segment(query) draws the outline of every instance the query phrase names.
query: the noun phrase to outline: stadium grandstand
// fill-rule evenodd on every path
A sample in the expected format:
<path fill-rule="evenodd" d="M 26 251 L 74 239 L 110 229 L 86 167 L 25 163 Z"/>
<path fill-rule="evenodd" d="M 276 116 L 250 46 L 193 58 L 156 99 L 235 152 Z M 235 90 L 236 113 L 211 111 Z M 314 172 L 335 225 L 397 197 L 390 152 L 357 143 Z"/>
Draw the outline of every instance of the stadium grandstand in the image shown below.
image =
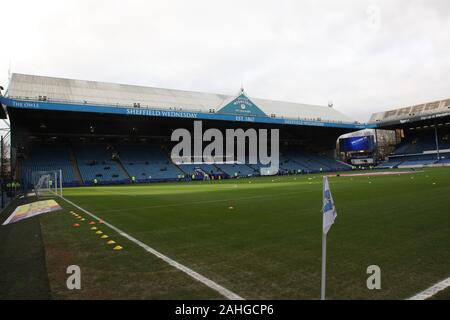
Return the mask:
<path fill-rule="evenodd" d="M 398 143 L 393 151 L 384 162 L 378 165 L 378 168 L 411 168 L 429 166 L 450 166 L 450 99 L 445 100 L 435 101 L 373 114 L 369 122 L 379 128 L 389 130 L 395 130 Z"/>
<path fill-rule="evenodd" d="M 194 120 L 203 120 L 203 128 L 217 128 L 221 130 L 228 128 L 275 128 L 280 129 L 280 169 L 278 174 L 307 173 L 350 170 L 351 166 L 337 160 L 335 156 L 336 139 L 343 134 L 362 129 L 366 126 L 355 121 L 330 106 L 319 106 L 268 100 L 248 97 L 242 88 L 236 95 L 216 94 L 67 79 L 21 74 L 12 74 L 9 86 L 1 101 L 9 117 L 11 126 L 11 156 L 14 175 L 26 185 L 31 183 L 32 172 L 62 170 L 64 186 L 139 183 L 212 178 L 235 178 L 259 175 L 262 164 L 247 164 L 234 161 L 223 163 L 209 163 L 194 161 L 190 163 L 175 164 L 170 157 L 170 150 L 174 143 L 169 140 L 174 129 L 183 128 L 192 131 Z"/>

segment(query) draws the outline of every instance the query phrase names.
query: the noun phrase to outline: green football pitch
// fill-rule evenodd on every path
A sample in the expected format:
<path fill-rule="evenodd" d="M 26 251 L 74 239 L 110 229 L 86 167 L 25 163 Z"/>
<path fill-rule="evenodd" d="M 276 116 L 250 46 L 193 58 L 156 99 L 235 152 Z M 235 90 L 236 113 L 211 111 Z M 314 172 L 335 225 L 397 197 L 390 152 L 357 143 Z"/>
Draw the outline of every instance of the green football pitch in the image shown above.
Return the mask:
<path fill-rule="evenodd" d="M 319 174 L 200 182 L 73 188 L 64 189 L 64 197 L 161 253 L 246 299 L 316 299 L 320 297 L 322 205 L 322 178 Z M 327 299 L 405 299 L 450 276 L 450 168 L 421 169 L 410 173 L 376 176 L 330 177 L 330 185 L 338 215 L 328 235 Z M 97 223 L 94 231 L 88 223 L 93 218 L 63 200 L 55 198 L 65 209 L 1 228 L 0 235 L 7 234 L 9 239 L 19 238 L 16 243 L 4 241 L 0 254 L 10 278 L 15 276 L 7 265 L 20 261 L 20 257 L 4 248 L 6 244 L 20 246 L 25 255 L 30 241 L 44 249 L 27 255 L 34 258 L 26 272 L 38 269 L 43 283 L 41 289 L 36 289 L 37 297 L 44 292 L 46 297 L 67 299 L 86 298 L 209 299 L 221 299 L 220 294 L 156 257 L 107 226 Z M 73 264 L 80 266 L 82 273 L 82 289 L 71 291 L 66 288 L 66 267 Z M 366 285 L 367 269 L 372 264 L 381 268 L 381 290 L 369 290 Z M 32 284 L 14 282 L 8 286 L 11 297 L 25 287 L 33 291 Z M 18 237 L 26 226 L 40 237 L 34 241 Z M 106 242 L 112 239 L 124 248 L 116 252 Z M 70 211 L 80 215 L 87 220 L 80 221 Z M 109 236 L 101 240 L 98 230 Z M 79 222 L 80 228 L 72 227 Z"/>

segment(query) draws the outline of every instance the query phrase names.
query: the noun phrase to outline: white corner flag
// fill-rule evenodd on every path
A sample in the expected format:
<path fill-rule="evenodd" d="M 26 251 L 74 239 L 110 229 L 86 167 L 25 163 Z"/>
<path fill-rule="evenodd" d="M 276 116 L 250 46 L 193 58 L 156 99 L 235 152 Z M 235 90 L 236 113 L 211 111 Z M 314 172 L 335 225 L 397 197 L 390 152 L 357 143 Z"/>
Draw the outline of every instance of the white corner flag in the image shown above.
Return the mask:
<path fill-rule="evenodd" d="M 323 219 L 322 247 L 322 267 L 321 290 L 321 300 L 325 300 L 326 276 L 326 237 L 329 230 L 333 224 L 335 219 L 337 215 L 333 200 L 329 186 L 328 177 L 323 175 L 323 205 L 322 209 Z"/>
<path fill-rule="evenodd" d="M 337 215 L 333 200 L 329 186 L 328 177 L 324 175 L 323 180 L 323 206 L 322 210 L 323 216 L 323 233 L 326 235 L 333 224 L 335 219 Z"/>

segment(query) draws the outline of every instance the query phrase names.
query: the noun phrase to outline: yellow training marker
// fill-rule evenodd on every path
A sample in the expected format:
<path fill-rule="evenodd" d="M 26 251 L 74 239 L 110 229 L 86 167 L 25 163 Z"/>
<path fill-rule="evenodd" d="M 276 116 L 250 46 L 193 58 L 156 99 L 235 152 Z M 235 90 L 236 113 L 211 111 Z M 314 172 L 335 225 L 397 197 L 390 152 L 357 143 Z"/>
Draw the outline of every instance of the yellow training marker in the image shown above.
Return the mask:
<path fill-rule="evenodd" d="M 117 243 L 113 240 L 110 240 L 106 243 L 109 245 L 110 245 Z"/>
<path fill-rule="evenodd" d="M 99 230 L 99 231 L 96 232 L 96 234 L 103 234 L 103 232 Z"/>
<path fill-rule="evenodd" d="M 80 221 L 85 221 L 85 218 L 81 218 L 83 219 L 80 219 Z"/>
<path fill-rule="evenodd" d="M 91 227 L 91 230 L 97 230 L 97 227 Z"/>
<path fill-rule="evenodd" d="M 119 246 L 114 247 L 113 250 L 118 251 L 122 250 L 124 248 L 122 247 L 118 245 Z"/>
<path fill-rule="evenodd" d="M 101 239 L 106 239 L 110 237 L 107 235 L 103 235 L 102 234 Z"/>

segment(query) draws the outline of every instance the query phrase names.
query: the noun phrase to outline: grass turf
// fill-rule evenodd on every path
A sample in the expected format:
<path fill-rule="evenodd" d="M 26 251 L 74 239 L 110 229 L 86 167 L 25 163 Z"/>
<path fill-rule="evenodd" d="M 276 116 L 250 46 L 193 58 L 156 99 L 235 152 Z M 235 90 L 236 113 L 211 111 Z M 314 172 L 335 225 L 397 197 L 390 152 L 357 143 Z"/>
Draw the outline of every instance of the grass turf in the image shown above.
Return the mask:
<path fill-rule="evenodd" d="M 66 197 L 159 251 L 222 285 L 247 299 L 272 298 L 277 299 L 318 299 L 320 292 L 321 222 L 322 182 L 318 175 L 183 183 L 77 188 L 64 190 Z M 333 299 L 401 299 L 409 297 L 450 275 L 450 221 L 449 217 L 450 169 L 428 169 L 413 174 L 371 177 L 330 177 L 330 184 L 338 212 L 338 217 L 328 236 L 328 268 L 327 297 Z M 40 217 L 47 258 L 46 263 L 52 294 L 54 298 L 207 298 L 219 298 L 218 294 L 182 274 L 128 241 L 103 228 L 125 247 L 124 251 L 114 252 L 84 225 L 80 229 L 70 228 L 74 218 L 67 212 L 74 209 L 63 202 L 65 210 L 64 214 L 54 213 Z M 82 267 L 83 290 L 76 292 L 65 289 L 65 267 L 69 264 L 78 264 Z M 370 291 L 366 286 L 366 268 L 373 264 L 381 266 L 382 289 Z"/>
<path fill-rule="evenodd" d="M 46 299 L 50 298 L 50 289 L 45 264 L 45 253 L 39 219 L 28 219 L 23 221 L 19 224 L 1 225 L 16 206 L 26 203 L 25 201 L 15 200 L 0 214 L 0 300 L 7 299 Z"/>
<path fill-rule="evenodd" d="M 439 292 L 430 299 L 437 300 L 450 300 L 450 288 L 447 288 Z"/>

